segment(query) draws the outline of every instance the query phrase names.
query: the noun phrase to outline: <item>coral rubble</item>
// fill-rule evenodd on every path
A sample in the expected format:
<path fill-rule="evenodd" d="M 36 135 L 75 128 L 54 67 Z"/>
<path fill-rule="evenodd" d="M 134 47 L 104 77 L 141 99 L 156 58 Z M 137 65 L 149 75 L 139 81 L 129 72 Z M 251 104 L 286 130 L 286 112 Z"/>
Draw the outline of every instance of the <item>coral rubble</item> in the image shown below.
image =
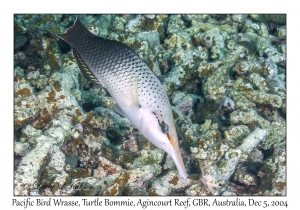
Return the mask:
<path fill-rule="evenodd" d="M 14 52 L 14 195 L 21 195 L 167 195 L 286 195 L 286 40 L 286 15 L 249 15 L 245 14 L 223 15 L 155 15 L 78 15 L 84 25 L 94 34 L 102 37 L 119 41 L 129 46 L 151 69 L 166 89 L 171 103 L 183 159 L 189 175 L 187 180 L 180 179 L 172 159 L 163 151 L 157 148 L 141 135 L 129 120 L 118 114 L 113 109 L 115 102 L 104 88 L 85 79 L 80 72 L 69 46 L 58 37 L 75 21 L 75 15 L 23 15 L 19 14 L 14 17 L 15 38 Z"/>

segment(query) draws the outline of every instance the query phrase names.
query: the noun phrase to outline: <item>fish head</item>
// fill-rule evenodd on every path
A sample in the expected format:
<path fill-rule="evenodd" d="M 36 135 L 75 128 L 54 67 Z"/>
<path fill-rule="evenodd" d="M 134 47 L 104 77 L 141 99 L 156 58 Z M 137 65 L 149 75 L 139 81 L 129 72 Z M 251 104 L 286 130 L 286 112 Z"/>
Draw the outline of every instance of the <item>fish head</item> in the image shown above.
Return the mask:
<path fill-rule="evenodd" d="M 178 170 L 179 174 L 181 178 L 186 179 L 187 175 L 186 171 L 181 155 L 179 147 L 177 134 L 172 113 L 171 109 L 165 110 L 163 115 L 159 115 L 160 111 L 145 108 L 141 110 L 142 116 L 140 123 L 140 130 L 145 137 L 156 146 L 161 149 L 168 153 L 172 158 Z"/>

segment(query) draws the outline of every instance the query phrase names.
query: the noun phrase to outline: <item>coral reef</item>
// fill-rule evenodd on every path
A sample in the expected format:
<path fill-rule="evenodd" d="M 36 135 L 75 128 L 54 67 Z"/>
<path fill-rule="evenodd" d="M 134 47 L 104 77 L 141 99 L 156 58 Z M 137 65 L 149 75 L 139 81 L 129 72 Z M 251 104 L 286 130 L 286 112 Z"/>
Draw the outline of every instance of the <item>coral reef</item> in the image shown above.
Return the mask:
<path fill-rule="evenodd" d="M 86 80 L 80 72 L 70 47 L 58 36 L 74 23 L 75 15 L 18 14 L 14 16 L 14 169 L 14 195 L 72 195 L 95 196 L 128 195 L 132 196 L 155 195 L 286 195 L 286 16 L 269 14 L 199 15 L 190 14 L 182 15 L 160 15 L 156 14 L 144 15 L 79 15 L 80 20 L 93 34 L 106 38 L 119 41 L 129 46 L 150 68 L 159 79 L 168 93 L 176 125 L 182 157 L 189 176 L 186 180 L 180 179 L 171 157 L 148 141 L 128 120 L 114 111 L 114 100 L 103 87 Z"/>

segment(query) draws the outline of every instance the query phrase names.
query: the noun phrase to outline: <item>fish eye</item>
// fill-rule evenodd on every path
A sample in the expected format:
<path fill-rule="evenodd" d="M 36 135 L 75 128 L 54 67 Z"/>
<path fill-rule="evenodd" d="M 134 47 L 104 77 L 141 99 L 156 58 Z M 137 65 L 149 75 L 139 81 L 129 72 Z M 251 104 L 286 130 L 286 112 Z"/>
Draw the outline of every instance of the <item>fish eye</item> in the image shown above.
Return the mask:
<path fill-rule="evenodd" d="M 158 121 L 160 126 L 163 133 L 168 133 L 169 131 L 169 127 L 163 120 L 161 123 Z"/>

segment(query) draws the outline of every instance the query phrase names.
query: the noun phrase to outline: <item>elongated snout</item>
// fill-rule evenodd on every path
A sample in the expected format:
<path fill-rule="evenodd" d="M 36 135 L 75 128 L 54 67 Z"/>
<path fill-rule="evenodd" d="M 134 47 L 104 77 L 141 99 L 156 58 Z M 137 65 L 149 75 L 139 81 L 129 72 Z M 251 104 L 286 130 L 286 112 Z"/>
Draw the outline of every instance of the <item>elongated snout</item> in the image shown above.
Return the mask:
<path fill-rule="evenodd" d="M 177 168 L 180 178 L 184 179 L 185 180 L 186 180 L 188 176 L 183 161 L 180 151 L 176 151 L 174 150 L 171 155 L 172 158 Z"/>

